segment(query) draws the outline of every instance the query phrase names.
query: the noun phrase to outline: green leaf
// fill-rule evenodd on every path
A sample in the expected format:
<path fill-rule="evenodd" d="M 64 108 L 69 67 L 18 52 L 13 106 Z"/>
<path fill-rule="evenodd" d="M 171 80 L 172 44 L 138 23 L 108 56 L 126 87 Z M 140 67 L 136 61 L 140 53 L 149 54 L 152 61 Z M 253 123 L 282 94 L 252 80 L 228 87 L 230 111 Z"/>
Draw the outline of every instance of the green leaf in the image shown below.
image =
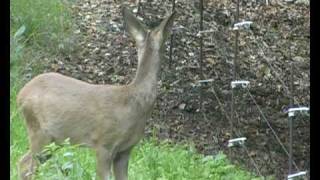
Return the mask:
<path fill-rule="evenodd" d="M 73 153 L 71 152 L 67 152 L 62 155 L 65 157 L 73 156 Z"/>
<path fill-rule="evenodd" d="M 66 170 L 74 168 L 73 167 L 73 163 L 71 162 L 67 162 L 62 165 L 62 170 Z"/>
<path fill-rule="evenodd" d="M 15 39 L 19 38 L 22 34 L 23 36 L 23 32 L 24 33 L 26 29 L 25 25 L 22 25 L 16 32 L 14 35 L 14 39 Z"/>

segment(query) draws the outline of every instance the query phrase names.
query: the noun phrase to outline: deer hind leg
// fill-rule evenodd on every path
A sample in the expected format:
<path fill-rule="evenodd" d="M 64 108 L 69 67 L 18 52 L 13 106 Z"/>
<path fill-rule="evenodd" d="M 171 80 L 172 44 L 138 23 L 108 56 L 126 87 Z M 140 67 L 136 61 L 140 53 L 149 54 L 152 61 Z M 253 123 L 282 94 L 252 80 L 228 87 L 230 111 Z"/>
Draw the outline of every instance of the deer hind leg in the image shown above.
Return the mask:
<path fill-rule="evenodd" d="M 33 163 L 37 163 L 33 160 L 33 157 L 31 151 L 28 151 L 20 160 L 19 162 L 18 169 L 19 176 L 21 180 L 31 180 L 32 173 L 36 170 L 35 169 L 36 165 Z"/>
<path fill-rule="evenodd" d="M 21 159 L 19 163 L 19 174 L 21 179 L 24 180 L 31 180 L 37 168 L 38 162 L 36 158 L 37 153 L 41 153 L 40 152 L 44 146 L 50 143 L 50 139 L 46 136 L 45 136 L 40 132 L 33 134 L 30 138 L 30 151 L 27 152 Z"/>
<path fill-rule="evenodd" d="M 111 176 L 111 167 L 113 156 L 111 151 L 103 147 L 96 149 L 97 167 L 97 174 L 100 179 L 101 180 L 110 180 Z"/>
<path fill-rule="evenodd" d="M 113 169 L 115 177 L 116 180 L 127 180 L 128 178 L 128 165 L 129 159 L 131 148 L 128 149 L 128 150 L 121 152 L 117 153 L 114 160 L 113 161 Z"/>
<path fill-rule="evenodd" d="M 21 180 L 31 180 L 37 168 L 38 162 L 36 158 L 36 155 L 41 152 L 42 148 L 46 145 L 50 143 L 51 139 L 49 136 L 44 133 L 43 132 L 40 128 L 39 123 L 38 125 L 33 118 L 31 123 L 27 117 L 31 117 L 29 116 L 25 116 L 26 118 L 28 134 L 29 137 L 30 149 L 21 159 L 19 162 L 18 168 L 18 172 Z"/>

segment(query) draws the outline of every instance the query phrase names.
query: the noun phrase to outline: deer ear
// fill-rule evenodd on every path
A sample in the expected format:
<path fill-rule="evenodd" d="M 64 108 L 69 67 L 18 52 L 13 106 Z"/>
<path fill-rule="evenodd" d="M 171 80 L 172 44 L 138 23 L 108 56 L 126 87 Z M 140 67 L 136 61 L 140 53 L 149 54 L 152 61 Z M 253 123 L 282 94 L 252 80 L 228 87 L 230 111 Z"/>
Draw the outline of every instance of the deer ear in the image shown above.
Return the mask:
<path fill-rule="evenodd" d="M 164 19 L 160 24 L 155 30 L 158 35 L 161 36 L 162 36 L 162 40 L 165 41 L 169 35 L 172 27 L 173 25 L 174 19 L 176 15 L 176 14 L 175 10 L 171 15 Z"/>
<path fill-rule="evenodd" d="M 130 35 L 131 37 L 135 39 L 136 43 L 140 44 L 144 41 L 146 34 L 147 30 L 144 26 L 127 8 L 123 7 L 122 12 L 124 19 L 125 24 L 124 25 L 126 30 Z"/>

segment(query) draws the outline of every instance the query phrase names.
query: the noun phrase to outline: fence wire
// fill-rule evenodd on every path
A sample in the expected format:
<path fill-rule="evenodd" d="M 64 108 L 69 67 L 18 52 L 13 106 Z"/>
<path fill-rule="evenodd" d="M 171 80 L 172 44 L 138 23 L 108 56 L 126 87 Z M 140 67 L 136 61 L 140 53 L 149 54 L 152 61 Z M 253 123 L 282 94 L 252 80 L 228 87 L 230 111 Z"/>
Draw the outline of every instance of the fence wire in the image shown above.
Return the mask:
<path fill-rule="evenodd" d="M 235 130 L 233 125 L 232 125 L 233 123 L 231 119 L 228 114 L 225 110 L 222 103 L 221 102 L 221 101 L 216 92 L 213 85 L 212 84 L 211 88 L 214 95 L 217 101 L 222 112 L 229 122 L 232 128 L 231 131 L 235 133 L 236 135 L 236 136 L 240 137 L 240 133 Z M 257 164 L 254 159 L 250 156 L 249 152 L 246 146 L 243 143 L 243 146 L 245 150 L 245 151 L 249 158 L 253 166 L 256 170 L 258 172 L 259 176 L 264 177 L 260 171 Z"/>

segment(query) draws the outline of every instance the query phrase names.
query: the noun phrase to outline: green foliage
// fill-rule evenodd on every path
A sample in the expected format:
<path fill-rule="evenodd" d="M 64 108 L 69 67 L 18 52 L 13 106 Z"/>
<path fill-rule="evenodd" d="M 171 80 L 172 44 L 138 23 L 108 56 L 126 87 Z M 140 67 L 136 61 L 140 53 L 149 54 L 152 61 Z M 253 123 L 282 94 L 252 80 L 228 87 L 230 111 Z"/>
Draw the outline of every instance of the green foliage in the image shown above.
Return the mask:
<path fill-rule="evenodd" d="M 169 142 L 162 142 L 158 144 L 155 140 L 146 140 L 133 150 L 130 164 L 129 175 L 132 179 L 158 179 L 173 180 L 177 179 L 181 180 L 200 179 L 232 179 L 245 180 L 252 179 L 257 176 L 251 176 L 251 174 L 231 164 L 222 152 L 214 156 L 206 156 L 196 153 L 196 150 L 190 145 L 175 145 Z"/>
<path fill-rule="evenodd" d="M 40 47 L 45 47 L 50 48 L 50 52 L 54 52 L 59 49 L 59 46 L 63 45 L 64 39 L 68 38 L 71 25 L 71 19 L 70 12 L 62 2 L 61 0 L 32 0 L 34 1 L 26 0 L 10 0 L 10 27 L 11 35 L 14 33 L 20 37 L 24 39 L 24 42 L 28 42 L 35 46 Z"/>
<path fill-rule="evenodd" d="M 197 180 L 216 179 L 227 180 L 231 179 L 242 180 L 254 179 L 258 180 L 259 178 L 231 164 L 228 160 L 225 154 L 221 152 L 214 156 L 206 156 L 196 153 L 194 148 L 189 145 L 176 145 L 166 142 L 157 143 L 154 139 L 145 140 L 132 150 L 129 166 L 129 178 L 132 180 L 150 179 L 165 180 Z M 94 179 L 95 175 L 95 160 L 93 151 L 86 148 L 79 148 L 78 145 L 71 145 L 67 139 L 62 145 L 57 145 L 54 143 L 48 145 L 38 157 L 43 156 L 51 156 L 51 158 L 40 165 L 36 175 L 36 179 L 47 179 L 51 180 L 60 179 Z"/>
<path fill-rule="evenodd" d="M 11 88 L 19 89 L 24 82 L 37 74 L 41 72 L 43 65 L 47 63 L 45 60 L 49 57 L 73 48 L 71 39 L 75 37 L 71 36 L 72 22 L 70 11 L 61 0 L 35 0 L 31 1 L 27 0 L 11 0 L 10 3 L 10 80 Z"/>
<path fill-rule="evenodd" d="M 68 138 L 64 143 L 59 146 L 53 143 L 45 147 L 41 154 L 38 155 L 38 159 L 41 159 L 41 156 L 50 157 L 50 158 L 39 166 L 35 179 L 39 179 L 72 179 L 92 179 L 92 177 L 95 177 L 95 160 L 93 152 L 91 150 L 83 148 L 79 148 L 78 145 L 70 145 Z"/>

